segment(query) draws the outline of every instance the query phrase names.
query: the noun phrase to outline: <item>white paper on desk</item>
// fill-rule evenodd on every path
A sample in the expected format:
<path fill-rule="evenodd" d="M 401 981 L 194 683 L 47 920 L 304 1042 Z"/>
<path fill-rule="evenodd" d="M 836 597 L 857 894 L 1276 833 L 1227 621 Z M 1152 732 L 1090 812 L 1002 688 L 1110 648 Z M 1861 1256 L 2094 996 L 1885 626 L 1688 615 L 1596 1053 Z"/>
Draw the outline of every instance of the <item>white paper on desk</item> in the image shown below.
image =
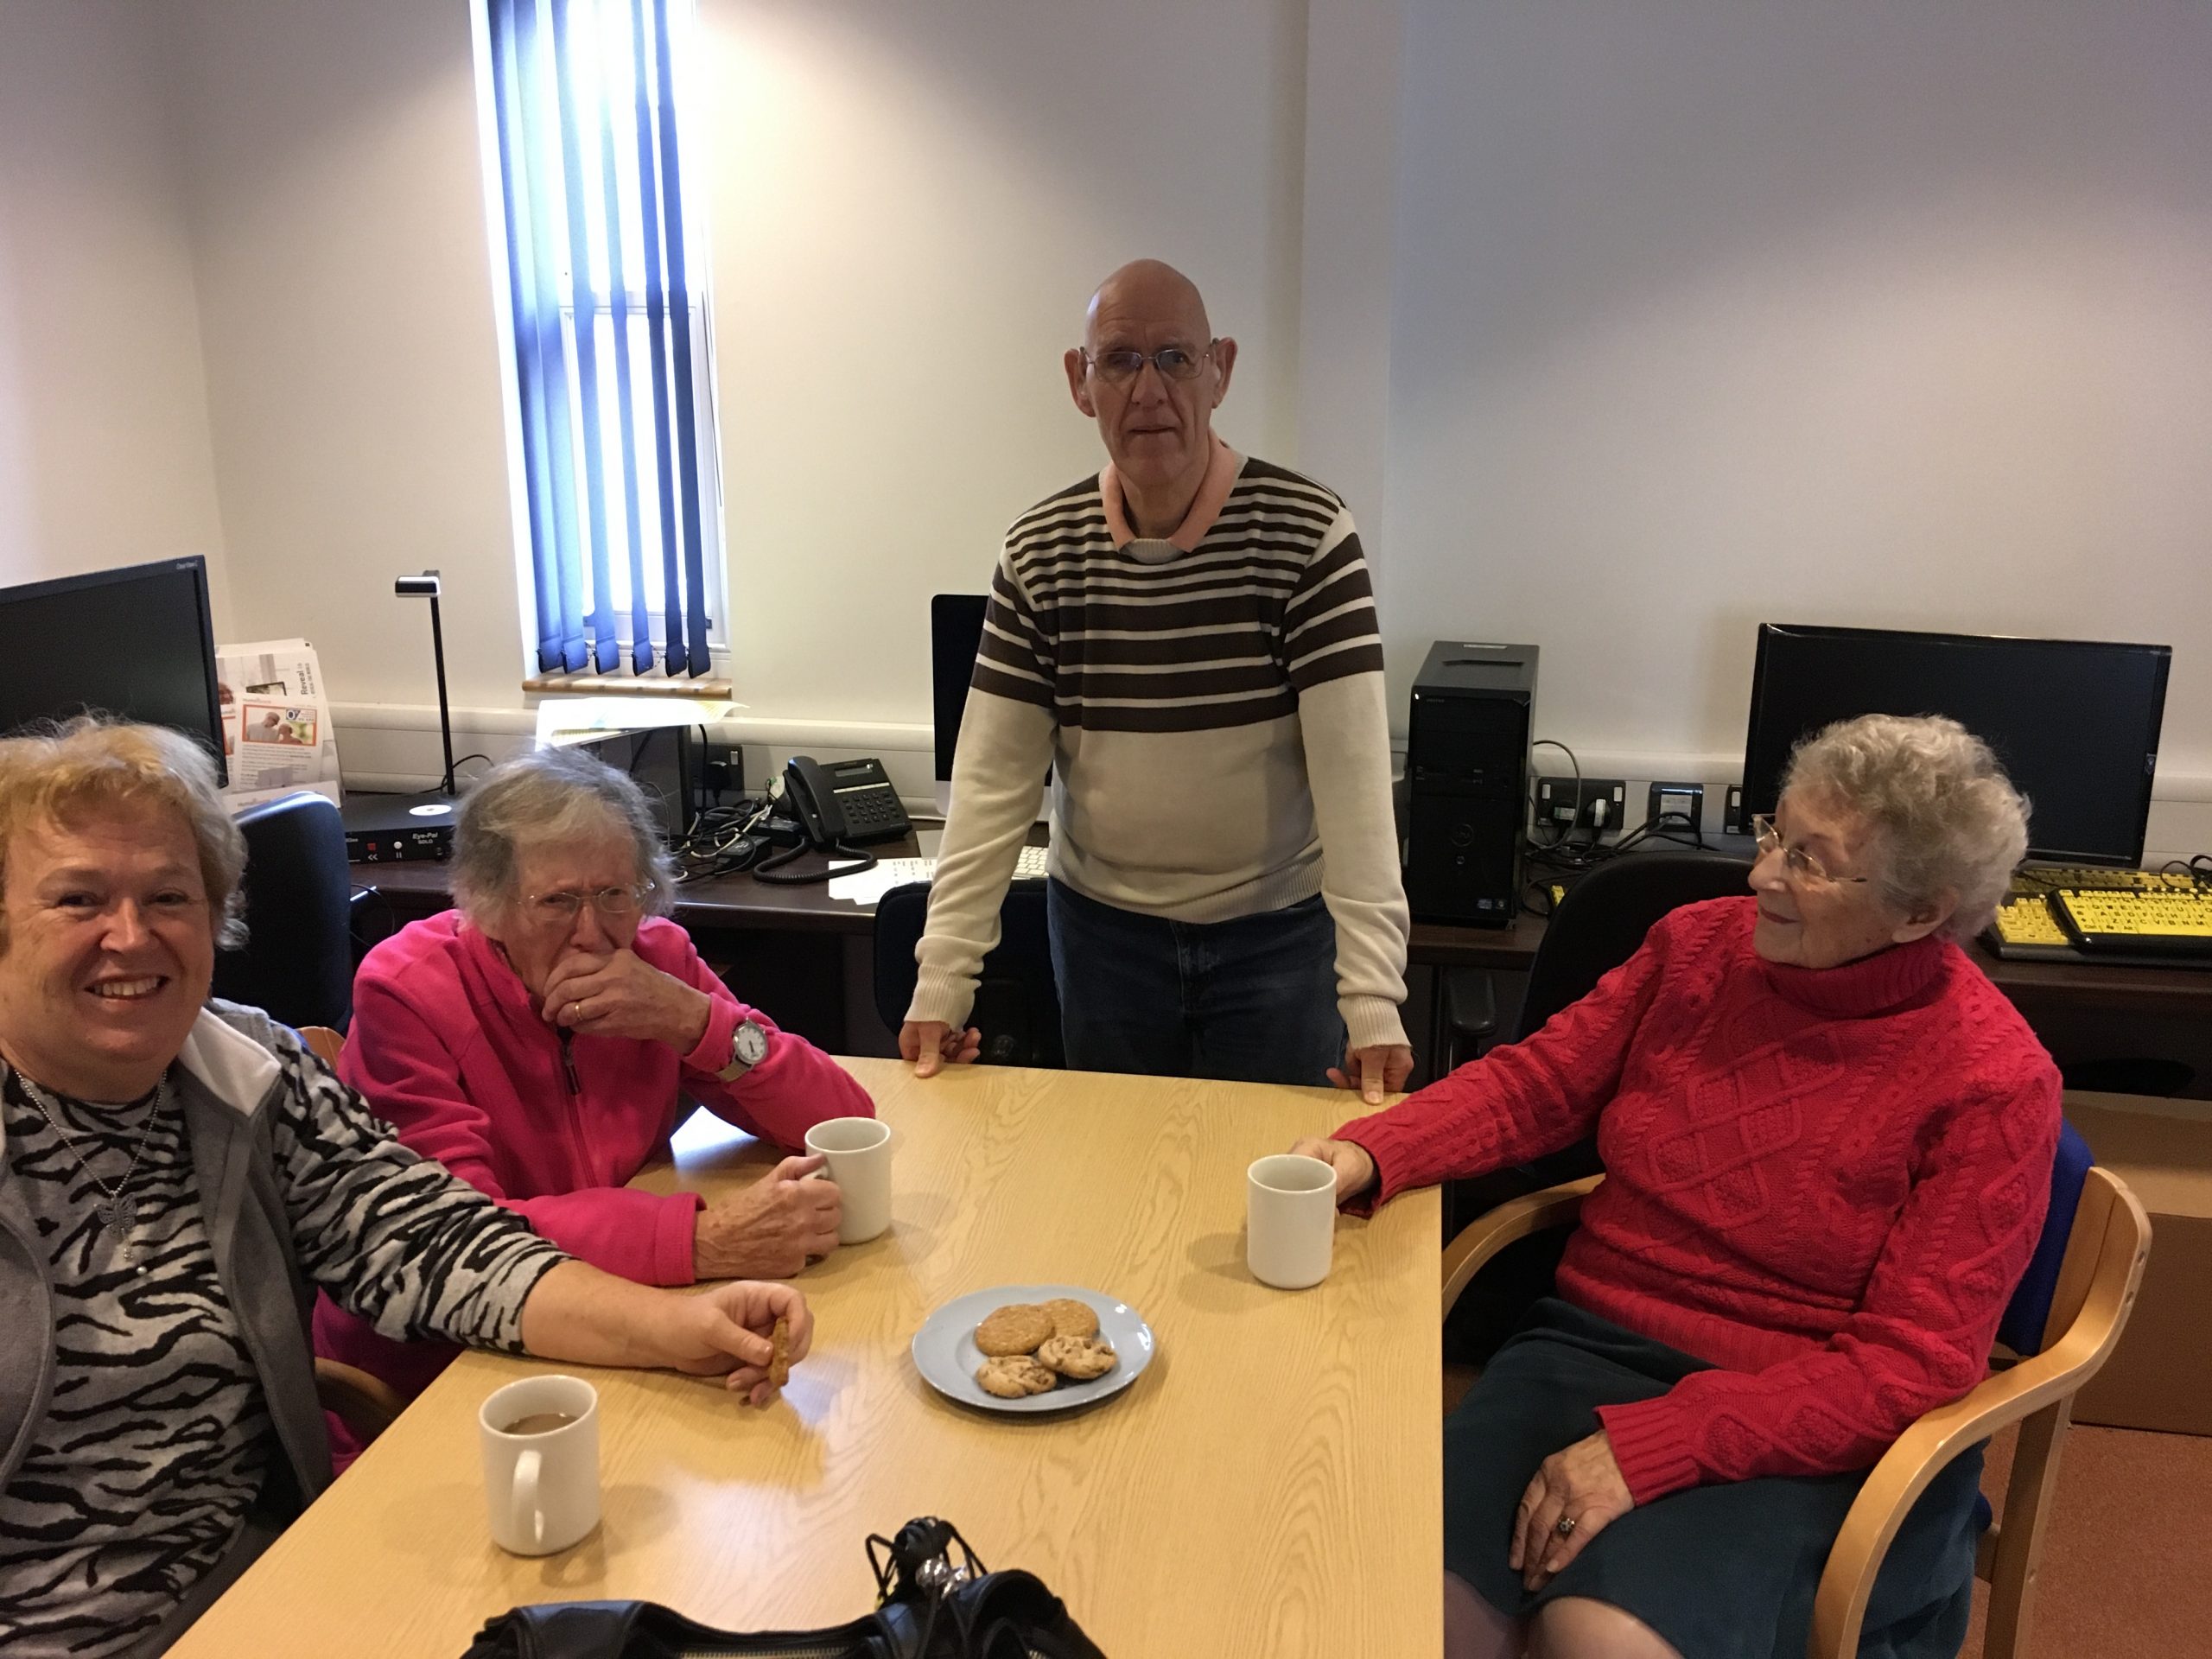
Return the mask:
<path fill-rule="evenodd" d="M 315 647 L 297 639 L 223 645 L 217 649 L 219 693 L 229 783 L 224 793 L 234 810 L 301 790 L 309 790 L 340 800 L 340 767 L 335 733 Z"/>
<path fill-rule="evenodd" d="M 537 704 L 536 737 L 537 748 L 575 745 L 613 733 L 715 724 L 729 719 L 743 704 L 725 699 L 700 699 L 660 696 L 608 696 L 547 697 Z"/>
<path fill-rule="evenodd" d="M 834 899 L 845 900 L 863 906 L 874 906 L 891 888 L 930 879 L 931 861 L 916 859 L 883 859 L 872 868 L 848 876 L 833 876 L 828 884 L 828 895 Z M 854 868 L 861 861 L 851 860 L 832 860 L 832 869 Z"/>

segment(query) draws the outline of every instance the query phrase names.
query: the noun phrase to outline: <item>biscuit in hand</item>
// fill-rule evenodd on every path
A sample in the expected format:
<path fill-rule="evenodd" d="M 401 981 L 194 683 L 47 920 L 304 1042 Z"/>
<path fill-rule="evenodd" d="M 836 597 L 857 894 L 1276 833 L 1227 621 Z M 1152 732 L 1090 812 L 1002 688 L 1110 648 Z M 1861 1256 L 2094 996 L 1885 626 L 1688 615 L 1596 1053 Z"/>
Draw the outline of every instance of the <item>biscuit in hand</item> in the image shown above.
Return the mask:
<path fill-rule="evenodd" d="M 987 1392 L 1001 1398 L 1019 1398 L 1049 1391 L 1058 1385 L 1058 1377 L 1052 1371 L 1024 1354 L 987 1358 L 976 1373 L 977 1383 Z"/>
<path fill-rule="evenodd" d="M 1100 1338 L 1062 1335 L 1054 1337 L 1042 1344 L 1036 1359 L 1049 1370 L 1071 1380 L 1087 1381 L 1103 1375 L 1116 1363 L 1116 1355 L 1111 1345 Z"/>
<path fill-rule="evenodd" d="M 976 1340 L 978 1349 L 988 1357 L 1007 1357 L 1030 1354 L 1056 1332 L 1052 1317 L 1039 1306 L 1016 1303 L 1000 1307 L 985 1318 L 976 1331 Z"/>
<path fill-rule="evenodd" d="M 1098 1334 L 1100 1325 L 1096 1313 L 1090 1305 L 1078 1300 L 1064 1298 L 1054 1300 L 1038 1305 L 1052 1319 L 1054 1336 L 1083 1338 L 1094 1338 Z"/>

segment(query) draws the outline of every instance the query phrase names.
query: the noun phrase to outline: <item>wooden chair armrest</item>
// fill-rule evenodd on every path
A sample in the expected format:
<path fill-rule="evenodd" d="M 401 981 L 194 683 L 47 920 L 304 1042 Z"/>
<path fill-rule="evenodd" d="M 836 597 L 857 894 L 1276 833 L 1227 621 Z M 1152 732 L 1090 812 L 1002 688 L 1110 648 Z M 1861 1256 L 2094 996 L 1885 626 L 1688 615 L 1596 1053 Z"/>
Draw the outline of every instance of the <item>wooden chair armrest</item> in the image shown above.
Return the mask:
<path fill-rule="evenodd" d="M 323 1408 L 340 1418 L 362 1445 L 369 1444 L 404 1411 L 407 1402 L 392 1387 L 372 1374 L 335 1360 L 317 1357 L 314 1362 L 318 1399 Z"/>
<path fill-rule="evenodd" d="M 1496 1206 L 1464 1229 L 1445 1246 L 1442 1256 L 1441 1315 L 1447 1318 L 1459 1296 L 1477 1272 L 1508 1244 L 1553 1228 L 1574 1224 L 1583 1200 L 1604 1179 L 1595 1175 L 1531 1193 Z"/>
<path fill-rule="evenodd" d="M 2017 1507 L 2031 1519 L 2037 1497 L 2026 1489 L 2055 1477 L 2055 1461 L 2047 1471 L 2042 1465 L 2063 1428 L 2072 1395 L 2103 1365 L 2119 1339 L 2141 1276 L 2150 1230 L 2139 1204 L 2122 1185 L 2108 1180 L 2115 1193 L 2106 1202 L 2123 1205 L 2132 1215 L 2133 1248 L 2101 1272 L 2081 1312 L 2061 1337 L 2040 1353 L 1985 1380 L 1961 1399 L 1924 1414 L 1903 1433 L 1872 1469 L 1842 1524 L 1818 1586 L 1808 1649 L 1809 1659 L 1857 1654 L 1865 1609 L 1887 1550 L 1910 1508 L 1942 1469 L 1967 1450 L 2013 1423 L 2036 1418 L 2024 1431 L 2007 1501 L 2008 1522 Z M 2032 1576 L 2031 1536 L 2012 1572 Z M 2019 1541 L 2000 1539 L 2000 1554 Z"/>

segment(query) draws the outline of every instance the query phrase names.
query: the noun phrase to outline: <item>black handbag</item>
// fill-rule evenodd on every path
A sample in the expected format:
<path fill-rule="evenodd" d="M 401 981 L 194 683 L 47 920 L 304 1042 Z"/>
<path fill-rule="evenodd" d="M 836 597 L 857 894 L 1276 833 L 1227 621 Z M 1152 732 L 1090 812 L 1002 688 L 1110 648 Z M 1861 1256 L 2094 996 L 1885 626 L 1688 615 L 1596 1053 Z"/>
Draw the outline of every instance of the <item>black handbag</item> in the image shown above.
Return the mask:
<path fill-rule="evenodd" d="M 634 1600 L 536 1604 L 515 1608 L 487 1623 L 462 1659 L 1105 1659 L 1056 1598 L 1033 1574 L 1020 1571 L 988 1572 L 951 1524 L 931 1517 L 910 1521 L 892 1541 L 871 1535 L 866 1542 L 880 1592 L 877 1611 L 851 1623 L 828 1630 L 743 1634 L 704 1626 L 656 1603 Z"/>

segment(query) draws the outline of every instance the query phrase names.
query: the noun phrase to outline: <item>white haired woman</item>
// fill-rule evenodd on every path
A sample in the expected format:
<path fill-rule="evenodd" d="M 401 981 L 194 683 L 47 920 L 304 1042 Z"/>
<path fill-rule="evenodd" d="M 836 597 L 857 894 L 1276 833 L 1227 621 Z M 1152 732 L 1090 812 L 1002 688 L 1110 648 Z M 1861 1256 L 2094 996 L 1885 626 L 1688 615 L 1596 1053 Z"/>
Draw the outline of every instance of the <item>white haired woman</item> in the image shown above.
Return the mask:
<path fill-rule="evenodd" d="M 1656 924 L 1637 955 L 1524 1043 L 1497 1050 L 1394 1106 L 1298 1147 L 1335 1165 L 1341 1203 L 1363 1211 L 1411 1187 L 1520 1163 L 1595 1134 L 1608 1173 L 1583 1208 L 1549 1298 L 1495 1357 L 1445 1432 L 1447 1649 L 1630 1659 L 1802 1655 L 1820 1568 L 1866 1471 L 1915 1417 L 1964 1394 L 1983 1376 L 1997 1322 L 2034 1249 L 2048 1200 L 2061 1097 L 2056 1071 L 2023 1020 L 1957 946 L 1987 920 L 2025 846 L 2025 807 L 1985 746 L 1948 719 L 1871 716 L 1828 728 L 1796 750 L 1773 822 L 1760 823 L 1751 896 L 1686 906 Z M 1970 1606 L 1978 1453 L 1942 1473 L 1904 1522 L 1873 1593 L 1863 1650 L 1911 1659 L 1955 1654 Z"/>
<path fill-rule="evenodd" d="M 790 1319 L 793 1352 L 811 1335 L 804 1300 L 786 1286 L 736 1282 L 696 1299 L 635 1286 L 576 1262 L 436 1163 L 410 1152 L 283 1027 L 208 995 L 217 943 L 233 931 L 245 845 L 219 798 L 212 762 L 186 738 L 156 728 L 86 719 L 0 741 L 0 1650 L 25 1658 L 160 1653 L 331 1477 L 307 1332 L 317 1287 L 385 1332 L 582 1363 L 726 1374 L 728 1385 L 763 1402 L 773 1322 Z"/>
<path fill-rule="evenodd" d="M 788 1277 L 836 1248 L 841 1196 L 816 1157 L 787 1157 L 763 1181 L 709 1206 L 696 1193 L 650 1194 L 624 1185 L 665 1142 L 683 1099 L 694 1099 L 741 1128 L 790 1149 L 824 1118 L 874 1115 L 867 1092 L 828 1055 L 734 996 L 665 912 L 676 885 L 654 813 L 635 780 L 581 751 L 553 748 L 499 765 L 470 791 L 460 812 L 451 874 L 458 907 L 410 925 L 370 951 L 356 977 L 353 1018 L 338 1072 L 416 1149 L 524 1216 L 539 1232 L 580 1259 L 636 1282 L 677 1287 L 714 1277 Z M 411 1398 L 452 1358 L 448 1344 L 396 1343 L 327 1300 L 315 1316 L 316 1351 L 372 1372 Z M 341 1468 L 359 1449 L 335 1419 L 331 1430 Z"/>

